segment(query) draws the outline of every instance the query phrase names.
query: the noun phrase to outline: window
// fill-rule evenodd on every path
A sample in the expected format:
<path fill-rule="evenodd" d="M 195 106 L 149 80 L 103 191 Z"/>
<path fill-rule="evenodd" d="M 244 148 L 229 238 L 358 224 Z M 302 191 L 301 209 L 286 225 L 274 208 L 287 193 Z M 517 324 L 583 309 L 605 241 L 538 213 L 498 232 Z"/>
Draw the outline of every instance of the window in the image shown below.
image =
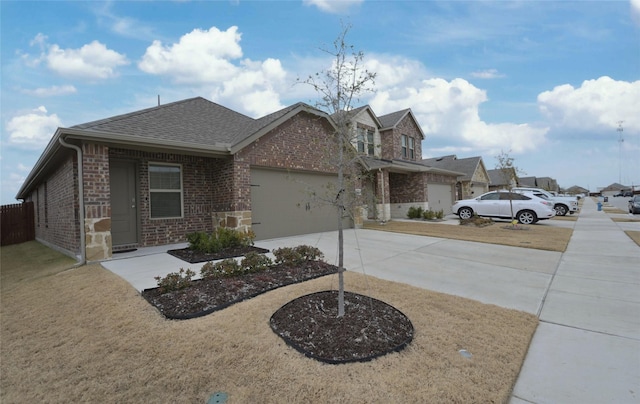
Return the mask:
<path fill-rule="evenodd" d="M 484 195 L 479 199 L 483 200 L 499 200 L 500 198 L 500 193 L 494 192 L 492 193 L 488 193 Z"/>
<path fill-rule="evenodd" d="M 149 181 L 150 203 L 151 218 L 177 218 L 182 217 L 182 201 L 183 197 L 182 190 L 182 182 L 181 167 L 176 165 L 149 164 Z"/>
<path fill-rule="evenodd" d="M 405 158 L 408 156 L 408 139 L 407 135 L 401 135 L 402 149 L 402 157 Z"/>
<path fill-rule="evenodd" d="M 520 193 L 508 192 L 503 192 L 505 193 L 500 193 L 500 200 L 510 200 L 528 200 L 532 199 Z"/>
<path fill-rule="evenodd" d="M 409 156 L 411 159 L 415 159 L 415 139 L 411 137 L 412 138 L 408 138 L 409 142 Z"/>
<path fill-rule="evenodd" d="M 366 154 L 372 157 L 375 153 L 374 136 L 374 131 L 360 127 L 357 127 L 357 147 L 358 153 Z"/>

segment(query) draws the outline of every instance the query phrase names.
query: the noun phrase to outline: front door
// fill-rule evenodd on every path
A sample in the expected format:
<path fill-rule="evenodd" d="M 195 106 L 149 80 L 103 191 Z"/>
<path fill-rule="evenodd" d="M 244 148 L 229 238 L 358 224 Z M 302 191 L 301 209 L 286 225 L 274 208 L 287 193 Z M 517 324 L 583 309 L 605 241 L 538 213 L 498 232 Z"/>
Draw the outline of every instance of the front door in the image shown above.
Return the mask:
<path fill-rule="evenodd" d="M 114 247 L 119 246 L 138 244 L 138 225 L 137 210 L 136 187 L 136 166 L 134 162 L 113 160 L 110 163 L 111 214 L 111 227 L 112 243 Z"/>

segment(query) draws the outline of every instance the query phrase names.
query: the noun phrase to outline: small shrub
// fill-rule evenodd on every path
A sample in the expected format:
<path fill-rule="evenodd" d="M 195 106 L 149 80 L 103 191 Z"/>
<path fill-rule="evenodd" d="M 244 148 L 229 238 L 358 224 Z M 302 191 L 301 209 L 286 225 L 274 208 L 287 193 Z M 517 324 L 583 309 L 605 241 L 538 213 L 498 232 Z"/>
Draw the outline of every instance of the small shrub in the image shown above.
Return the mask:
<path fill-rule="evenodd" d="M 295 247 L 295 251 L 299 253 L 303 260 L 312 261 L 316 261 L 322 259 L 324 256 L 322 252 L 318 248 L 306 245 L 302 245 Z"/>
<path fill-rule="evenodd" d="M 422 217 L 426 220 L 433 220 L 435 217 L 435 212 L 434 212 L 431 210 L 425 210 L 422 215 Z"/>
<path fill-rule="evenodd" d="M 407 216 L 410 219 L 418 219 L 422 218 L 423 212 L 423 208 L 413 206 L 408 209 Z"/>
<path fill-rule="evenodd" d="M 237 275 L 242 273 L 242 267 L 236 260 L 232 258 L 226 259 L 215 263 L 209 262 L 204 265 L 200 271 L 202 278 L 213 277 L 228 277 Z"/>
<path fill-rule="evenodd" d="M 435 213 L 435 218 L 438 219 L 443 219 L 444 217 L 444 212 L 442 209 L 436 212 Z"/>
<path fill-rule="evenodd" d="M 255 233 L 251 230 L 247 232 L 241 232 L 230 228 L 218 227 L 213 234 L 209 234 L 202 232 L 191 233 L 186 236 L 189 243 L 189 248 L 198 251 L 206 253 L 216 253 L 228 248 L 244 247 L 252 245 L 255 238 Z"/>
<path fill-rule="evenodd" d="M 258 272 L 266 269 L 273 264 L 272 260 L 268 257 L 263 254 L 260 254 L 256 252 L 248 252 L 240 264 L 244 272 Z"/>
<path fill-rule="evenodd" d="M 189 286 L 192 278 L 196 273 L 189 269 L 185 271 L 182 267 L 178 272 L 170 273 L 163 277 L 158 276 L 154 277 L 161 293 L 166 293 L 172 291 L 183 289 Z"/>
<path fill-rule="evenodd" d="M 301 245 L 296 247 L 285 247 L 273 250 L 276 264 L 293 265 L 297 265 L 306 261 L 314 261 L 322 259 L 324 256 L 322 252 L 318 248 L 306 245 Z"/>
<path fill-rule="evenodd" d="M 284 247 L 273 250 L 274 255 L 276 264 L 294 265 L 303 261 L 302 255 L 297 251 L 293 248 L 289 247 Z"/>

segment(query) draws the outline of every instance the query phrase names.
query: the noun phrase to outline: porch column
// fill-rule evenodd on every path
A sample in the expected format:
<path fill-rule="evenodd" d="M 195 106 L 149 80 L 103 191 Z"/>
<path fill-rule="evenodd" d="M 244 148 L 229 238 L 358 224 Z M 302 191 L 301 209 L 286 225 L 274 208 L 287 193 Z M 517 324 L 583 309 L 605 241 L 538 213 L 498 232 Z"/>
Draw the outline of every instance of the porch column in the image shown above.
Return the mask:
<path fill-rule="evenodd" d="M 379 202 L 378 203 L 379 221 L 386 221 L 390 220 L 391 216 L 390 189 L 389 174 L 388 170 L 382 170 L 377 172 L 377 185 L 378 193 L 377 197 Z"/>
<path fill-rule="evenodd" d="M 85 213 L 82 221 L 85 231 L 85 246 L 86 258 L 88 262 L 105 260 L 112 258 L 110 187 L 109 164 L 109 150 L 107 146 L 92 144 L 82 144 Z"/>

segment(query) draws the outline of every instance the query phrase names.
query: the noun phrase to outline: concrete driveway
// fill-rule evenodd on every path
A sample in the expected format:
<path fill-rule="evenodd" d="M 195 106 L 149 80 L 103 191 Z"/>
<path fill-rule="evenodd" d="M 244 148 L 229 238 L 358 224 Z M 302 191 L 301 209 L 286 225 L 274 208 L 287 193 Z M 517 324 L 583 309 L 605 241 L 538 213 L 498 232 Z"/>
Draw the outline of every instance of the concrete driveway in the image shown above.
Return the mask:
<path fill-rule="evenodd" d="M 622 226 L 602 211 L 597 211 L 595 202 L 587 197 L 577 221 L 564 221 L 559 225 L 575 228 L 567 250 L 563 253 L 367 230 L 345 230 L 345 268 L 369 275 L 535 314 L 539 317 L 541 322 L 535 334 L 512 396 L 511 403 L 640 403 L 640 248 L 624 234 L 624 230 L 640 230 L 640 222 L 626 223 Z M 202 264 L 187 264 L 160 251 L 145 250 L 123 255 L 102 265 L 131 282 L 137 290 L 156 286 L 153 276 L 162 275 L 189 267 L 197 272 Z M 337 232 L 329 232 L 261 241 L 255 245 L 268 249 L 305 244 L 320 247 L 329 263 L 337 262 Z"/>

